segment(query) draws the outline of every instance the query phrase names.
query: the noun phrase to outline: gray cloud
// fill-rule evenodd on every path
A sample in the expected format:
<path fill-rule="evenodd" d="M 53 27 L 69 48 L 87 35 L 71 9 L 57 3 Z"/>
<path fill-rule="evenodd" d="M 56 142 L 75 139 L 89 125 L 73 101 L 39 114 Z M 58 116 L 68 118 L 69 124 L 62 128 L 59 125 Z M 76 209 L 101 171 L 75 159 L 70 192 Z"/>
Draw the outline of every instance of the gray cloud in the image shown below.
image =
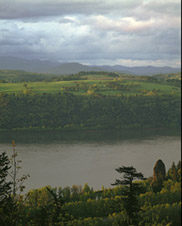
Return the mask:
<path fill-rule="evenodd" d="M 81 0 L 7 0 L 0 0 L 0 55 L 10 55 L 29 58 L 36 58 L 65 61 L 77 61 L 87 63 L 95 63 L 97 64 L 107 62 L 124 62 L 132 63 L 147 62 L 169 65 L 170 61 L 172 66 L 177 66 L 180 56 L 180 48 L 181 42 L 179 4 L 178 0 L 105 0 L 99 1 L 89 0 L 87 1 Z"/>
<path fill-rule="evenodd" d="M 148 2 L 144 5 L 144 8 L 148 10 L 148 12 L 152 12 L 156 14 L 165 14 L 163 13 L 170 15 L 174 16 L 174 15 L 178 14 L 178 15 L 180 14 L 180 10 L 181 10 L 179 6 L 180 6 L 180 1 L 176 0 L 172 1 L 169 1 L 165 0 L 167 1 L 162 0 L 162 1 L 153 0 Z"/>
<path fill-rule="evenodd" d="M 107 14 L 111 12 L 111 11 L 115 11 L 120 13 L 125 10 L 136 8 L 137 6 L 141 4 L 142 0 L 129 0 L 131 1 L 123 0 L 122 1 L 116 0 L 102 0 L 98 1 L 94 0 L 86 0 L 88 1 L 80 0 L 43 0 L 39 0 L 35 1 L 29 0 L 1 0 L 0 3 L 0 19 L 19 19 L 40 17 L 55 16 L 67 15 L 78 14 L 82 14 L 86 15 L 91 14 Z"/>
<path fill-rule="evenodd" d="M 45 17 L 59 16 L 70 15 L 101 15 L 110 14 L 122 16 L 130 16 L 134 17 L 138 19 L 154 17 L 164 15 L 172 15 L 170 16 L 180 15 L 180 1 L 178 0 L 141 0 L 86 0 L 88 1 L 82 0 L 0 0 L 0 18 L 3 19 L 35 20 L 33 21 L 45 19 Z"/>

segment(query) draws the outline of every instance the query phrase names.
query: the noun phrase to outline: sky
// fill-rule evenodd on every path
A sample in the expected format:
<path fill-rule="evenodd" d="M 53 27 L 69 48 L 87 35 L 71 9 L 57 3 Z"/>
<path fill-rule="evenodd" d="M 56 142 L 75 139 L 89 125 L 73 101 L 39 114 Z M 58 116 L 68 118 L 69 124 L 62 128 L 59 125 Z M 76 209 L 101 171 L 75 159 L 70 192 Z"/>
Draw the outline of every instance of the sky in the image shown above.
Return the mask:
<path fill-rule="evenodd" d="M 30 59 L 38 59 L 65 62 L 77 62 L 90 65 L 116 65 L 118 64 L 126 66 L 145 66 L 149 65 L 156 66 L 164 66 L 181 67 L 181 0 L 0 0 L 0 56 L 13 56 Z"/>

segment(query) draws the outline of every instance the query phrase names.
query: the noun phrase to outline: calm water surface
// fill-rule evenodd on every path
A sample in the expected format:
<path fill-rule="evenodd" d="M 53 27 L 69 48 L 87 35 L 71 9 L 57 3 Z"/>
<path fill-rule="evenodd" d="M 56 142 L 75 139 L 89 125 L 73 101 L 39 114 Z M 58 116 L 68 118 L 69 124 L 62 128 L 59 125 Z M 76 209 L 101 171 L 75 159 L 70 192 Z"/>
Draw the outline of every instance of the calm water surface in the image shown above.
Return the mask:
<path fill-rule="evenodd" d="M 139 171 L 143 173 L 145 177 L 151 176 L 155 162 L 159 159 L 163 160 L 168 170 L 174 160 L 176 164 L 181 158 L 180 149 L 181 151 L 181 143 L 179 131 L 173 130 L 145 130 L 132 130 L 92 131 L 73 131 L 61 132 L 57 131 L 35 132 L 0 132 L 0 152 L 5 151 L 10 155 L 12 153 L 11 140 L 16 139 L 16 149 L 18 153 L 18 159 L 22 160 L 22 167 L 21 171 L 25 174 L 30 174 L 30 178 L 25 182 L 26 190 L 42 187 L 47 185 L 64 187 L 67 186 L 88 184 L 95 189 L 100 189 L 103 184 L 106 187 L 111 187 L 110 184 L 114 182 L 119 175 L 114 169 L 123 165 L 128 166 L 133 166 Z"/>

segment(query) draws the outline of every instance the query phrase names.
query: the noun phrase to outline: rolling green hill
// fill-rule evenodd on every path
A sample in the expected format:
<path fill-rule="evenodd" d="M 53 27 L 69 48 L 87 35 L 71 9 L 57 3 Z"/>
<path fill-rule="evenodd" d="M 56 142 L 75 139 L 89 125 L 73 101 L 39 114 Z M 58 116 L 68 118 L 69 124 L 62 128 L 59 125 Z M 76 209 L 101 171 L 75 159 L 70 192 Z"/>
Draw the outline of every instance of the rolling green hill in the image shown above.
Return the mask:
<path fill-rule="evenodd" d="M 145 76 L 131 76 L 124 74 L 120 74 L 104 72 L 94 72 L 90 73 L 83 72 L 76 75 L 63 76 L 55 77 L 53 75 L 45 74 L 38 74 L 28 73 L 21 71 L 1 71 L 0 74 L 1 81 L 0 84 L 0 93 L 16 93 L 33 94 L 52 93 L 65 92 L 69 92 L 76 95 L 120 95 L 150 95 L 171 94 L 180 95 L 180 73 L 171 75 L 157 75 L 153 77 Z"/>
<path fill-rule="evenodd" d="M 181 112 L 180 103 L 181 99 L 180 78 L 178 74 L 168 77 L 161 77 L 139 76 L 102 72 L 83 72 L 76 75 L 64 76 L 55 78 L 48 81 L 22 82 L 0 82 L 0 129 L 90 129 L 139 128 L 179 128 L 181 123 Z M 36 74 L 37 78 L 40 76 Z"/>

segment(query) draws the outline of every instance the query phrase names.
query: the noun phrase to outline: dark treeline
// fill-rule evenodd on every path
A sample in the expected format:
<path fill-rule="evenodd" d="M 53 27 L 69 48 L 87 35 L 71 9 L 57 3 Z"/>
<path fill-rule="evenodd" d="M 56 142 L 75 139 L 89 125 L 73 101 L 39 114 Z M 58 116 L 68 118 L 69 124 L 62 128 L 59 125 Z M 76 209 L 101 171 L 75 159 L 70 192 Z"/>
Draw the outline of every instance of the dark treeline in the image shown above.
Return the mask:
<path fill-rule="evenodd" d="M 55 77 L 59 77 L 58 76 L 50 74 L 42 73 L 43 74 L 39 73 L 29 72 L 18 70 L 0 70 L 0 83 L 11 83 L 28 82 L 37 82 L 53 80 Z"/>
<path fill-rule="evenodd" d="M 40 82 L 44 81 L 48 82 L 53 81 L 62 81 L 81 80 L 85 80 L 87 75 L 102 75 L 108 76 L 112 78 L 114 78 L 118 77 L 118 74 L 110 72 L 99 71 L 97 72 L 93 71 L 85 72 L 81 72 L 74 74 L 70 74 L 66 75 L 60 74 L 56 75 L 56 74 L 43 73 L 39 73 L 29 72 L 18 70 L 0 70 L 0 83 L 11 83 L 30 82 Z"/>
<path fill-rule="evenodd" d="M 87 76 L 90 75 L 97 75 L 98 77 L 101 76 L 108 76 L 112 78 L 116 78 L 120 76 L 119 75 L 115 73 L 110 72 L 98 71 L 97 72 L 93 71 L 90 71 L 86 72 L 82 71 L 76 74 L 64 75 L 63 75 L 53 79 L 55 80 L 53 81 L 65 81 L 80 80 L 87 80 Z"/>
<path fill-rule="evenodd" d="M 18 70 L 0 70 L 0 83 L 13 83 L 32 82 L 40 82 L 61 81 L 78 80 L 82 80 L 82 74 L 78 73 L 79 74 L 61 75 L 52 74 L 46 73 L 39 73 L 29 72 Z"/>
<path fill-rule="evenodd" d="M 107 76 L 113 79 L 113 78 L 117 78 L 119 77 L 124 78 L 135 79 L 139 79 L 151 82 L 164 82 L 170 85 L 176 86 L 177 87 L 181 87 L 181 73 L 162 74 L 158 74 L 150 76 L 129 75 L 129 74 L 122 73 L 118 73 L 102 71 L 87 71 L 89 72 L 84 71 L 74 74 L 66 74 L 68 75 L 58 74 L 40 73 L 28 72 L 20 70 L 0 70 L 0 83 L 11 83 L 32 82 L 40 82 L 45 81 L 43 82 L 60 81 L 83 80 L 87 80 L 87 76 L 96 76 L 95 78 L 99 77 L 100 76 Z"/>
<path fill-rule="evenodd" d="M 181 123 L 180 97 L 172 95 L 148 96 L 99 96 L 92 95 L 82 96 L 78 96 L 68 93 L 60 93 L 56 94 L 28 95 L 21 94 L 19 95 L 10 94 L 12 95 L 4 94 L 0 94 L 0 129 L 33 129 L 49 128 L 53 129 L 72 128 L 93 128 L 97 129 L 126 128 L 175 128 L 179 127 Z"/>

